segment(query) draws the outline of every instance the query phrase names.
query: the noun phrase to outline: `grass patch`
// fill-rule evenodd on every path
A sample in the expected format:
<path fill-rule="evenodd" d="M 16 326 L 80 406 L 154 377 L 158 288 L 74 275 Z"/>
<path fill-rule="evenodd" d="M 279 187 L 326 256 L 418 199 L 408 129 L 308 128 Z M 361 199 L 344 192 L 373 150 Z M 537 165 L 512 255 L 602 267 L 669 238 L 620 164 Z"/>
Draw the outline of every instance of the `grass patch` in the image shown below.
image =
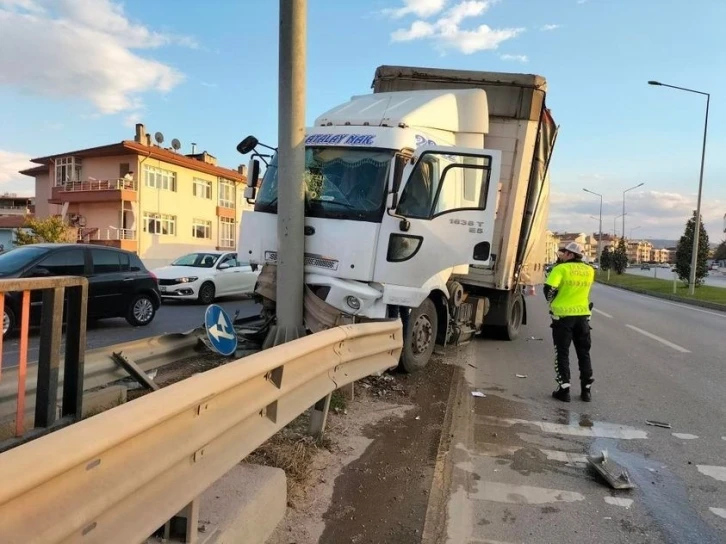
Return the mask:
<path fill-rule="evenodd" d="M 331 394 L 330 409 L 336 413 L 344 412 L 347 408 L 347 400 L 343 393 L 339 390 L 336 390 Z"/>
<path fill-rule="evenodd" d="M 675 295 L 673 292 L 673 281 L 646 277 L 637 275 L 629 274 L 618 275 L 611 272 L 609 282 L 607 279 L 607 274 L 604 272 L 597 277 L 597 282 L 607 285 L 619 286 L 636 289 L 646 292 L 672 296 L 680 298 L 684 300 L 695 300 L 719 304 L 726 306 L 726 288 L 703 285 L 695 289 L 695 294 L 692 296 L 688 294 L 688 287 L 681 282 L 677 281 Z"/>
<path fill-rule="evenodd" d="M 288 504 L 293 507 L 304 497 L 305 489 L 310 480 L 313 473 L 313 460 L 320 449 L 330 449 L 330 442 L 324 437 L 320 441 L 308 435 L 309 416 L 307 413 L 300 416 L 277 433 L 246 458 L 243 462 L 279 468 L 285 471 L 287 479 L 288 497 Z"/>

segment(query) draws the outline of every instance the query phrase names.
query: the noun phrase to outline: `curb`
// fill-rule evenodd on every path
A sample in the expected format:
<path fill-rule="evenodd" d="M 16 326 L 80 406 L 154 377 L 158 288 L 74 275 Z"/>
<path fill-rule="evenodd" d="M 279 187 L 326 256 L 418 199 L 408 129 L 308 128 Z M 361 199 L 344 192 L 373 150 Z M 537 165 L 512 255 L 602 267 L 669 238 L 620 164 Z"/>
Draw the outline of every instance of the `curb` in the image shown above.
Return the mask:
<path fill-rule="evenodd" d="M 726 305 L 722 304 L 684 298 L 676 296 L 663 294 L 642 289 L 612 284 L 596 279 L 596 283 L 606 286 L 660 299 L 708 309 L 726 313 Z"/>

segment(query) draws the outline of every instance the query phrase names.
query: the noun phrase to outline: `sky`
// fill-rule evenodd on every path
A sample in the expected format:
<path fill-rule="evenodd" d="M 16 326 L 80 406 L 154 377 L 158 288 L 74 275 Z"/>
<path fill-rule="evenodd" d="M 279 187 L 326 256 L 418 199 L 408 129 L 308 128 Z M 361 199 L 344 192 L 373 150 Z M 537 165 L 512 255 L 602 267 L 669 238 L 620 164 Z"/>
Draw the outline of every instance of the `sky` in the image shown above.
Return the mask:
<path fill-rule="evenodd" d="M 642 182 L 643 186 L 626 194 L 626 236 L 676 239 L 696 206 L 706 97 L 647 84 L 649 79 L 712 93 L 701 212 L 712 242 L 722 240 L 726 205 L 726 106 L 722 90 L 726 84 L 722 58 L 726 45 L 726 2 L 719 0 L 633 0 L 370 0 L 366 2 L 335 0 L 308 0 L 306 117 L 310 125 L 317 115 L 355 95 L 368 93 L 376 67 L 385 64 L 542 74 L 548 81 L 547 103 L 561 129 L 551 165 L 552 192 L 550 229 L 593 233 L 598 230 L 599 198 L 584 192 L 583 187 L 603 195 L 603 231 L 612 233 L 615 216 L 622 213 L 623 191 Z M 0 0 L 0 192 L 33 193 L 32 179 L 18 174 L 29 158 L 132 139 L 135 122 L 182 142 L 182 152 L 190 152 L 192 143 L 218 157 L 220 164 L 234 168 L 248 159 L 235 152 L 235 145 L 248 133 L 271 145 L 277 144 L 278 2 L 173 0 Z"/>

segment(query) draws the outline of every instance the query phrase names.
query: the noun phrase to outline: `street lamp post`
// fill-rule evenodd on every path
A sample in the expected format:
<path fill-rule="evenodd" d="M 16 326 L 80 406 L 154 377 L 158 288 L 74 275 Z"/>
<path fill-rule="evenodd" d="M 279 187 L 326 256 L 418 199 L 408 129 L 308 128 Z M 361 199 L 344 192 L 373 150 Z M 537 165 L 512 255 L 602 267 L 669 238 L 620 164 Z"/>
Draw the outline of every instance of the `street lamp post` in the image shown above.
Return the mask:
<path fill-rule="evenodd" d="M 637 226 L 635 227 L 631 227 L 630 232 L 631 236 L 630 237 L 632 240 L 632 235 L 633 231 L 641 228 L 641 226 Z"/>
<path fill-rule="evenodd" d="M 622 214 L 615 217 L 614 218 L 614 225 L 613 234 L 615 238 L 617 236 L 616 223 L 618 218 L 624 217 L 625 214 Z M 622 232 L 624 238 L 624 231 L 623 233 Z"/>
<path fill-rule="evenodd" d="M 710 94 L 705 92 L 687 88 L 666 84 L 656 81 L 649 81 L 648 85 L 661 86 L 692 93 L 701 95 L 706 97 L 706 106 L 701 159 L 696 213 L 694 238 L 693 243 L 689 282 L 689 295 L 695 295 L 696 270 L 698 261 L 699 240 L 700 236 L 702 189 L 706 148 L 710 99 Z"/>
<path fill-rule="evenodd" d="M 598 244 L 597 257 L 598 265 L 601 261 L 602 247 L 602 215 L 603 199 L 603 195 L 592 191 L 585 188 L 582 190 L 593 195 L 600 197 L 599 220 L 599 225 Z"/>
<path fill-rule="evenodd" d="M 625 218 L 626 214 L 625 207 L 625 197 L 626 193 L 640 187 L 644 185 L 644 182 L 639 184 L 624 191 L 623 192 L 623 201 L 622 228 L 622 233 L 623 239 L 625 236 Z"/>

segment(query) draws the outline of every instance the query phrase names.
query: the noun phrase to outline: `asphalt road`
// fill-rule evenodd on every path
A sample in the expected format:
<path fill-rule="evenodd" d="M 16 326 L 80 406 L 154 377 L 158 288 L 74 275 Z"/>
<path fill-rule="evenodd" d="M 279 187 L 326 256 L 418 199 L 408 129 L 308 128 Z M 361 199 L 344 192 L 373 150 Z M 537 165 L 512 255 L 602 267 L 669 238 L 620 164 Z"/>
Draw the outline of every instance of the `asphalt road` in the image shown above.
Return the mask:
<path fill-rule="evenodd" d="M 116 319 L 102 320 L 95 323 L 89 324 L 87 331 L 87 349 L 91 349 L 163 334 L 188 331 L 203 324 L 206 306 L 177 301 L 163 303 L 152 323 L 145 327 L 133 327 L 128 324 L 125 319 Z M 249 299 L 229 297 L 221 299 L 215 302 L 221 306 L 233 317 L 235 311 L 239 308 L 241 317 L 255 314 L 260 308 Z M 19 335 L 15 334 L 3 342 L 2 368 L 10 368 L 18 365 L 19 349 Z M 29 342 L 28 359 L 31 363 L 37 361 L 39 345 L 38 329 L 31 330 Z"/>
<path fill-rule="evenodd" d="M 528 301 L 530 323 L 516 342 L 478 339 L 456 355 L 466 371 L 466 391 L 452 430 L 451 458 L 454 464 L 447 530 L 450 544 L 471 543 L 685 543 L 714 544 L 726 541 L 726 314 L 675 304 L 596 284 L 592 298 L 597 310 L 592 319 L 595 380 L 592 404 L 581 402 L 573 349 L 573 401 L 569 405 L 550 398 L 554 387 L 553 352 L 546 308 L 540 292 Z M 611 458 L 625 467 L 637 488 L 631 491 L 614 491 L 587 468 L 585 455 L 607 449 Z M 646 425 L 647 419 L 671 424 L 671 429 Z M 470 391 L 481 391 L 485 398 L 470 397 Z"/>
<path fill-rule="evenodd" d="M 638 267 L 628 268 L 626 273 L 636 275 L 673 281 L 673 274 L 670 268 L 653 268 L 650 270 L 642 270 Z M 720 287 L 726 288 L 726 274 L 715 271 L 710 271 L 708 276 L 705 279 L 705 284 L 709 286 Z"/>

